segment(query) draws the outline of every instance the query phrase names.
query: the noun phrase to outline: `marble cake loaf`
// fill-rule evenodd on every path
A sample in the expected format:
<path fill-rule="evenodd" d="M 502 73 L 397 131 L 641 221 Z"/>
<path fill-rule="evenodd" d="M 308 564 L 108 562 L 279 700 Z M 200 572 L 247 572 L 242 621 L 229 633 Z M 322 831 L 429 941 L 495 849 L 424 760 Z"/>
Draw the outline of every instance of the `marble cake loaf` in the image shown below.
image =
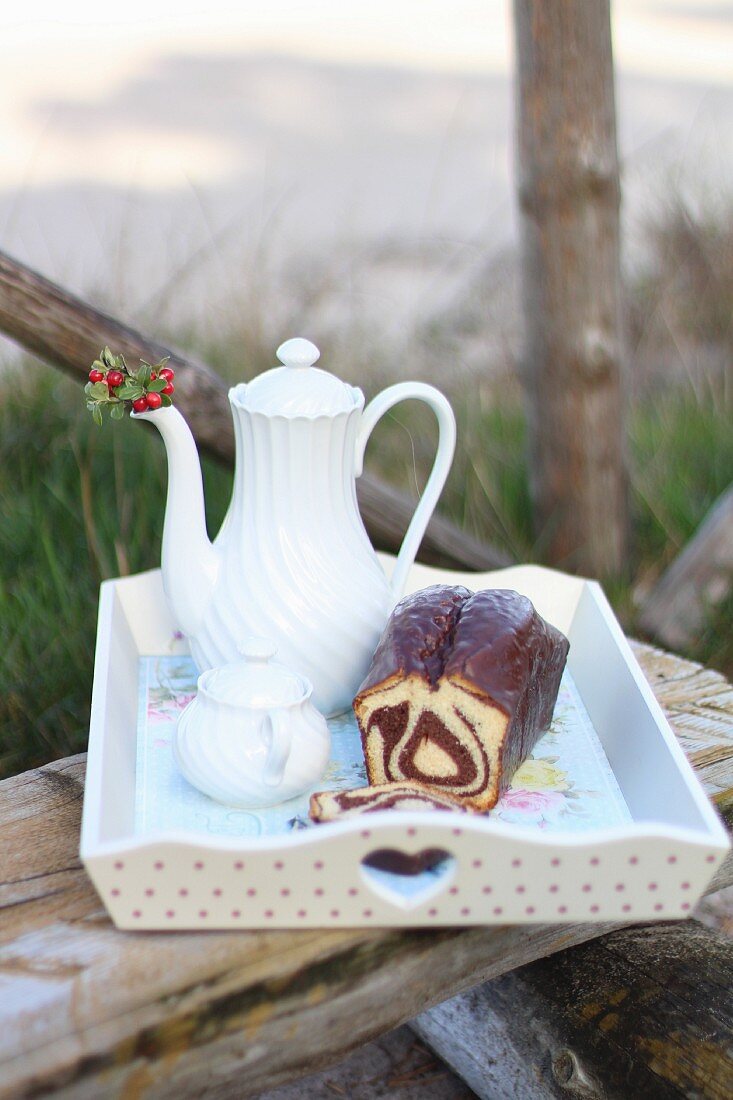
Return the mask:
<path fill-rule="evenodd" d="M 434 585 L 407 597 L 398 603 L 384 630 L 369 671 L 355 699 L 354 708 L 361 734 L 369 784 L 377 786 L 392 782 L 416 781 L 458 799 L 470 809 L 481 812 L 493 808 L 515 771 L 550 724 L 569 647 L 566 637 L 538 615 L 530 600 L 511 590 L 485 590 L 474 594 L 460 586 Z"/>

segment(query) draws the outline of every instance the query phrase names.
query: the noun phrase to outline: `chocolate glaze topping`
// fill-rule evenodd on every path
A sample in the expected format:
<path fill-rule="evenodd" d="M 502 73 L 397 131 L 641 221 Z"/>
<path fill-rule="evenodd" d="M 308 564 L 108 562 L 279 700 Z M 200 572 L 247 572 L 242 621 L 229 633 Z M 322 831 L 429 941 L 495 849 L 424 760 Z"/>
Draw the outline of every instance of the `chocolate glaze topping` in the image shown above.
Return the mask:
<path fill-rule="evenodd" d="M 444 676 L 470 682 L 476 690 L 487 695 L 510 717 L 521 707 L 528 707 L 535 713 L 541 728 L 546 728 L 551 721 L 556 693 L 550 699 L 546 692 L 538 691 L 534 699 L 525 698 L 527 686 L 538 683 L 535 671 L 544 669 L 564 668 L 569 645 L 563 634 L 540 617 L 529 599 L 512 590 L 484 590 L 473 595 L 463 604 L 453 643 L 445 657 Z"/>
<path fill-rule="evenodd" d="M 419 674 L 434 689 L 442 675 L 471 682 L 479 692 L 486 694 L 510 717 L 516 710 L 527 683 L 532 681 L 534 669 L 547 664 L 564 667 L 569 645 L 563 634 L 539 616 L 529 599 L 512 590 L 486 590 L 473 594 L 462 586 L 432 585 L 405 598 L 397 604 L 377 647 L 367 676 L 359 690 L 359 695 L 390 678 Z M 547 722 L 552 718 L 553 699 Z"/>
<path fill-rule="evenodd" d="M 375 652 L 369 672 L 359 691 L 363 692 L 384 680 L 397 674 L 403 676 L 415 673 L 425 679 L 430 686 L 434 688 L 442 674 L 446 654 L 463 606 L 471 595 L 469 590 L 460 586 L 434 585 L 401 600 L 394 609 Z"/>

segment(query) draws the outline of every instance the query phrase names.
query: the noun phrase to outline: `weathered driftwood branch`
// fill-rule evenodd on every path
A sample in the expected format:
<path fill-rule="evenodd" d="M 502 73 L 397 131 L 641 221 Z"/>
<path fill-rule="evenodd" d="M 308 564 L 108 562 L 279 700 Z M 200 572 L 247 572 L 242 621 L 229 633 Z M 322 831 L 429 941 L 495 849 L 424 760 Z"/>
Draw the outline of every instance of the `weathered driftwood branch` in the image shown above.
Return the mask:
<path fill-rule="evenodd" d="M 694 536 L 664 573 L 643 603 L 640 615 L 640 626 L 647 633 L 664 644 L 677 649 L 686 649 L 704 627 L 707 614 L 723 602 L 733 590 L 733 485 L 717 501 Z"/>
<path fill-rule="evenodd" d="M 514 0 L 517 65 L 517 182 L 520 213 L 525 339 L 522 367 L 528 417 L 531 485 L 539 540 L 549 561 L 603 578 L 621 573 L 626 563 L 627 494 L 622 426 L 622 348 L 620 318 L 619 187 L 609 0 Z"/>
<path fill-rule="evenodd" d="M 482 1100 L 517 1097 L 523 1100 L 562 1100 L 574 1096 L 627 1100 L 631 1096 L 678 1100 L 680 1096 L 708 1100 L 727 1100 L 733 1078 L 733 1005 L 730 994 L 733 983 L 733 945 L 728 938 L 691 921 L 621 930 L 531 964 L 441 1004 L 411 1022 L 412 1030 L 462 1077 Z"/>
<path fill-rule="evenodd" d="M 173 348 L 167 347 L 96 309 L 0 251 L 0 331 L 36 356 L 76 377 L 83 378 L 103 345 L 122 352 L 134 364 L 142 357 L 154 361 L 168 355 L 176 372 L 176 403 L 186 417 L 202 451 L 227 464 L 232 464 L 235 444 L 225 382 L 205 365 Z M 367 528 L 377 548 L 396 552 L 415 506 L 413 500 L 369 474 L 358 481 L 359 502 Z M 423 540 L 420 560 L 461 568 L 484 570 L 509 564 L 508 556 L 465 533 L 443 517 L 433 517 Z"/>
<path fill-rule="evenodd" d="M 0 1088 L 0 1098 L 53 1093 L 57 1100 L 127 1095 L 143 1098 L 245 1097 L 340 1060 L 348 1051 L 463 989 L 612 930 L 605 924 L 404 931 L 356 930 L 211 933 L 120 933 L 112 927 L 77 859 L 84 759 L 79 756 L 0 783 Z M 733 690 L 720 675 L 645 647 L 637 647 L 639 658 L 705 788 L 729 821 L 732 817 Z M 718 872 L 717 887 L 733 883 L 733 861 L 729 859 Z M 582 989 L 587 966 L 572 963 L 574 978 Z M 514 1028 L 531 1027 L 531 1019 L 516 1013 Z"/>

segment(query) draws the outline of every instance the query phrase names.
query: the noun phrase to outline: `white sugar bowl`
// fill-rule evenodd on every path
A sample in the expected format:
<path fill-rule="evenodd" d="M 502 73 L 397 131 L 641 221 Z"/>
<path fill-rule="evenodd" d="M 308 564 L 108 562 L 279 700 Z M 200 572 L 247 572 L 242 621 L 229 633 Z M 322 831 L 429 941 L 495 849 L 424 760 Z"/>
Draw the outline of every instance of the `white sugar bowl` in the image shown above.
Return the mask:
<path fill-rule="evenodd" d="M 239 648 L 243 659 L 203 673 L 198 680 L 198 694 L 179 718 L 174 741 L 174 756 L 183 775 L 192 785 L 219 802 L 243 808 L 266 807 L 300 795 L 323 776 L 330 754 L 330 733 L 325 719 L 311 702 L 312 684 L 273 659 L 277 648 L 268 640 L 252 637 Z"/>

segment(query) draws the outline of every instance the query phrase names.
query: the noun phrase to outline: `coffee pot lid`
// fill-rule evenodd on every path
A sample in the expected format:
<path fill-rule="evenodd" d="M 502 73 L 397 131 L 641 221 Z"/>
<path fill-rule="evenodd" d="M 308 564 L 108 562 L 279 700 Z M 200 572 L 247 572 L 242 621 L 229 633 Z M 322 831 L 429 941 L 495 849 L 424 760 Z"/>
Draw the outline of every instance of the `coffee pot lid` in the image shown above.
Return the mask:
<path fill-rule="evenodd" d="M 307 339 L 294 338 L 286 341 L 277 350 L 277 357 L 283 365 L 264 372 L 243 387 L 242 405 L 249 410 L 271 415 L 312 417 L 334 415 L 351 410 L 358 402 L 361 392 L 330 373 L 314 365 L 320 357 L 320 350 Z"/>
<path fill-rule="evenodd" d="M 249 708 L 271 708 L 291 705 L 302 701 L 309 692 L 311 685 L 307 679 L 296 674 L 282 664 L 272 660 L 278 649 L 269 639 L 250 636 L 238 647 L 242 659 L 209 671 L 199 679 L 199 689 L 219 702 Z"/>

